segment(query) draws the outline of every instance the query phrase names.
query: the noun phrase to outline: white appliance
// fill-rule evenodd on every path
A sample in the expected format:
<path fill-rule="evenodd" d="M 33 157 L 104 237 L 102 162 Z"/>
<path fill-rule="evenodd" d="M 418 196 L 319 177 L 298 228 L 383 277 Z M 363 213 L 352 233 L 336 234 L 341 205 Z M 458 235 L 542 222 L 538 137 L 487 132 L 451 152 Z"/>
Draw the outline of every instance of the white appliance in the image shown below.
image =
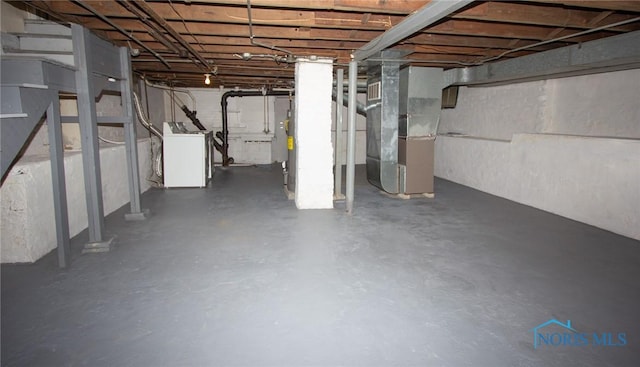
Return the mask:
<path fill-rule="evenodd" d="M 164 122 L 163 129 L 163 154 L 164 166 L 163 170 L 164 184 L 165 188 L 178 187 L 205 187 L 212 177 L 213 171 L 212 161 L 213 157 L 212 131 L 188 131 L 182 122 Z"/>

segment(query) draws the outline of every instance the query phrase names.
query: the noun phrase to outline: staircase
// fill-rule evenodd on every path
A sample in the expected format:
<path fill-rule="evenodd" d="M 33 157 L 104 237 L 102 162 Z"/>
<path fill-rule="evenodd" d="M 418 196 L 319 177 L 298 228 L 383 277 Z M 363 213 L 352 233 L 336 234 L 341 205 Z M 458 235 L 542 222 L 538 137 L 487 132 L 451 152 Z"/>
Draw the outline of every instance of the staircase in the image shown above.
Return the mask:
<path fill-rule="evenodd" d="M 23 58 L 32 58 L 45 59 L 72 66 L 74 65 L 73 48 L 71 30 L 69 27 L 49 21 L 25 19 L 24 24 L 24 32 L 20 33 L 2 33 L 2 57 Z"/>
<path fill-rule="evenodd" d="M 2 33 L 2 47 L 0 55 L 0 93 L 1 98 L 0 119 L 0 172 L 3 179 L 20 152 L 29 140 L 33 131 L 38 125 L 52 100 L 54 91 L 50 86 L 54 85 L 56 90 L 73 90 L 73 85 L 69 85 L 68 80 L 73 80 L 74 65 L 73 46 L 70 28 L 60 24 L 41 20 L 25 20 L 25 33 Z"/>

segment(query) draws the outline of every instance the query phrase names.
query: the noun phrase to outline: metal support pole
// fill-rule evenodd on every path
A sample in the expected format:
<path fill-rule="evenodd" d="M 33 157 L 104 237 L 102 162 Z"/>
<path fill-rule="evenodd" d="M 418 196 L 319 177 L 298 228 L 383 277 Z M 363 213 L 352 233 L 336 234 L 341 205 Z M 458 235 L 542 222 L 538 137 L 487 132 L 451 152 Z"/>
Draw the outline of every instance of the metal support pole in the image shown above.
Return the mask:
<path fill-rule="evenodd" d="M 49 139 L 49 145 L 53 194 L 56 229 L 58 264 L 60 268 L 66 268 L 70 263 L 70 238 L 65 178 L 64 163 L 64 155 L 62 133 L 62 128 L 60 120 L 60 104 L 57 92 L 52 92 L 51 97 L 51 103 L 47 110 L 47 120 Z"/>
<path fill-rule="evenodd" d="M 93 64 L 89 30 L 77 24 L 72 24 L 72 35 L 74 47 L 74 56 L 76 68 L 76 86 L 79 121 L 81 140 L 87 211 L 88 217 L 89 241 L 83 252 L 102 252 L 109 251 L 112 239 L 105 241 L 103 236 L 104 224 L 104 217 L 100 160 L 94 86 L 92 68 Z"/>
<path fill-rule="evenodd" d="M 141 210 L 140 197 L 140 189 L 139 170 L 136 129 L 135 119 L 133 109 L 131 74 L 131 67 L 129 50 L 125 47 L 120 47 L 120 53 L 121 75 L 120 86 L 123 111 L 128 121 L 124 125 L 124 133 L 126 154 L 128 173 L 128 178 L 130 198 L 130 213 L 125 214 L 125 220 L 142 220 L 146 219 L 147 212 Z"/>
<path fill-rule="evenodd" d="M 337 69 L 336 84 L 338 86 L 336 96 L 336 126 L 335 149 L 335 169 L 334 198 L 337 199 L 344 199 L 344 195 L 342 193 L 342 176 L 343 156 L 342 149 L 344 145 L 343 138 L 343 98 L 344 94 L 342 88 L 344 77 L 344 69 L 341 68 Z"/>
<path fill-rule="evenodd" d="M 346 188 L 346 205 L 347 213 L 352 214 L 353 210 L 355 171 L 355 149 L 356 127 L 357 78 L 357 61 L 351 61 L 349 64 L 349 76 L 348 99 L 348 124 L 347 153 Z"/>

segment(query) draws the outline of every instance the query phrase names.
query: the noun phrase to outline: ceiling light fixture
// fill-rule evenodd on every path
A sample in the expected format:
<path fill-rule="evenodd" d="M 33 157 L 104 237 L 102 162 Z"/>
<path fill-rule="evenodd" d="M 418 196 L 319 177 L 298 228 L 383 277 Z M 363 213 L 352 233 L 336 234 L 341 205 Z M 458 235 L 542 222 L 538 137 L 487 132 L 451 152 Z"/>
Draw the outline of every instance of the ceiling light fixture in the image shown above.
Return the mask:
<path fill-rule="evenodd" d="M 203 74 L 205 75 L 205 79 L 204 81 L 205 85 L 210 85 L 211 83 L 210 76 L 212 75 L 208 73 Z"/>

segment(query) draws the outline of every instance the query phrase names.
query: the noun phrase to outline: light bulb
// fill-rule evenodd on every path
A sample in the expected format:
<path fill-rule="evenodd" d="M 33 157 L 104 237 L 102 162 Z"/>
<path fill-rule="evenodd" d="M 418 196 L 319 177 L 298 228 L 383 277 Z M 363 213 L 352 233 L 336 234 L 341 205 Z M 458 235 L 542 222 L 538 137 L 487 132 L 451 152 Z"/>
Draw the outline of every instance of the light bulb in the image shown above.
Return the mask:
<path fill-rule="evenodd" d="M 210 85 L 211 84 L 210 75 L 212 74 L 207 73 L 206 75 L 205 73 L 205 78 L 204 82 L 206 85 Z"/>

